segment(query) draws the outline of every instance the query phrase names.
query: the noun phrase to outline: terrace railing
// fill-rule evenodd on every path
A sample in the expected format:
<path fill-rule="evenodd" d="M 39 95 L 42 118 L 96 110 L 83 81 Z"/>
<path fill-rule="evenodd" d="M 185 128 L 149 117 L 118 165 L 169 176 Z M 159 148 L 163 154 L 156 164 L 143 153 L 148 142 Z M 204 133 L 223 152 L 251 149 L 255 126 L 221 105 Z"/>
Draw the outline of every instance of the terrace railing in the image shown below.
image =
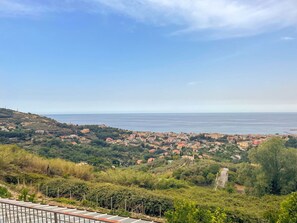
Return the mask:
<path fill-rule="evenodd" d="M 147 221 L 136 219 L 128 218 L 117 216 L 112 215 L 104 214 L 82 210 L 72 209 L 54 206 L 37 204 L 34 203 L 3 199 L 0 198 L 0 223 L 137 223 L 150 223 Z"/>

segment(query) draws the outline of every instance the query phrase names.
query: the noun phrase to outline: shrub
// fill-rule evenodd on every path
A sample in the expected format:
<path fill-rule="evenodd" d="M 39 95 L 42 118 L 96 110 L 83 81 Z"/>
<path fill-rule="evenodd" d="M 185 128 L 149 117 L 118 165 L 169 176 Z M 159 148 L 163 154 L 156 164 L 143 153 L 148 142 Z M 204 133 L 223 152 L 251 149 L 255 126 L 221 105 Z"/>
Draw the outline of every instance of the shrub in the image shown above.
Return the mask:
<path fill-rule="evenodd" d="M 141 171 L 137 171 L 130 169 L 117 169 L 113 170 L 110 170 L 97 174 L 96 177 L 97 182 L 105 182 L 112 183 L 124 186 L 136 186 L 152 190 L 155 189 L 163 189 L 178 188 L 182 188 L 187 186 L 185 182 L 177 180 L 173 178 L 167 178 L 163 176 L 157 176 L 150 173 L 148 173 Z"/>
<path fill-rule="evenodd" d="M 30 190 L 27 188 L 23 188 L 20 193 L 19 198 L 18 196 L 19 200 L 21 200 L 27 202 L 27 201 L 31 202 L 35 202 L 36 198 L 36 194 L 34 193 L 30 193 Z"/>
<path fill-rule="evenodd" d="M 57 198 L 59 189 L 59 198 L 70 198 L 70 190 L 73 198 L 80 200 L 89 207 L 98 206 L 105 208 L 111 209 L 111 205 L 115 209 L 124 209 L 126 202 L 126 211 L 140 212 L 144 212 L 146 214 L 154 216 L 160 216 L 160 210 L 163 215 L 165 211 L 171 209 L 173 206 L 171 199 L 159 194 L 139 188 L 128 187 L 118 186 L 106 183 L 100 183 L 92 184 L 84 182 L 80 180 L 68 179 L 52 179 L 42 185 L 41 190 L 44 194 L 48 193 L 48 196 L 52 197 Z"/>
<path fill-rule="evenodd" d="M 41 192 L 47 196 L 56 198 L 57 197 L 65 197 L 70 198 L 70 196 L 75 199 L 82 200 L 89 190 L 89 187 L 87 183 L 80 180 L 74 179 L 65 179 L 59 178 L 61 179 L 53 179 L 48 181 L 41 186 Z"/>
<path fill-rule="evenodd" d="M 11 194 L 8 190 L 8 189 L 2 186 L 0 186 L 0 197 L 3 198 L 7 198 L 11 197 Z"/>
<path fill-rule="evenodd" d="M 296 223 L 297 221 L 297 192 L 293 193 L 286 199 L 286 200 L 281 203 L 281 206 L 279 218 L 277 222 L 280 223 Z"/>
<path fill-rule="evenodd" d="M 174 210 L 166 212 L 165 216 L 166 216 L 167 221 L 170 223 L 192 223 L 196 222 L 207 223 L 223 223 L 227 222 L 227 215 L 220 209 L 216 209 L 213 213 L 209 210 L 202 208 L 198 208 L 196 204 L 197 203 L 192 202 L 178 201 L 176 201 L 174 205 Z"/>

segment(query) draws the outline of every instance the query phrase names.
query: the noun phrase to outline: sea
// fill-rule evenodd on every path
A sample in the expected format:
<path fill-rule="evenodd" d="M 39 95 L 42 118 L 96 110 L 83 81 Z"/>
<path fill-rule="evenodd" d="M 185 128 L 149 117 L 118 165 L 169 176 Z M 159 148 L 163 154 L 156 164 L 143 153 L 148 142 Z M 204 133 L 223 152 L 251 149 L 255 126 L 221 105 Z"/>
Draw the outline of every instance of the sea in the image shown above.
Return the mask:
<path fill-rule="evenodd" d="M 174 132 L 178 133 L 182 132 L 189 133 L 212 133 L 235 134 L 297 134 L 297 113 L 200 113 L 172 114 L 159 114 L 153 113 L 155 114 L 50 114 L 46 116 L 63 123 L 83 125 L 85 124 L 92 125 L 102 125 L 129 130 L 140 131 L 163 132 Z"/>

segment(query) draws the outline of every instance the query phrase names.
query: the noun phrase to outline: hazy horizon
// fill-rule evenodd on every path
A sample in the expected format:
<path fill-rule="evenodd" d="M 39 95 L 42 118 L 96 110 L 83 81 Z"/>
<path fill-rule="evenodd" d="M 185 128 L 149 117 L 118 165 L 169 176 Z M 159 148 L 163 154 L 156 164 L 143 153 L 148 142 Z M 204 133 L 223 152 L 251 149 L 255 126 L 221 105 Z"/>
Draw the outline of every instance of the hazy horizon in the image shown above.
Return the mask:
<path fill-rule="evenodd" d="M 128 114 L 126 115 L 133 114 L 140 114 L 138 115 L 145 114 L 168 114 L 297 114 L 297 112 L 148 112 L 129 112 L 115 113 L 109 112 L 111 113 L 38 113 L 36 114 L 43 115 L 123 115 Z M 21 110 L 20 112 L 22 112 Z"/>
<path fill-rule="evenodd" d="M 65 123 L 83 125 L 99 125 L 103 124 L 108 126 L 135 131 L 166 132 L 211 133 L 214 132 L 228 134 L 296 134 L 297 130 L 297 113 L 153 113 L 149 114 L 147 113 L 127 114 L 59 114 L 45 115 L 60 122 Z"/>

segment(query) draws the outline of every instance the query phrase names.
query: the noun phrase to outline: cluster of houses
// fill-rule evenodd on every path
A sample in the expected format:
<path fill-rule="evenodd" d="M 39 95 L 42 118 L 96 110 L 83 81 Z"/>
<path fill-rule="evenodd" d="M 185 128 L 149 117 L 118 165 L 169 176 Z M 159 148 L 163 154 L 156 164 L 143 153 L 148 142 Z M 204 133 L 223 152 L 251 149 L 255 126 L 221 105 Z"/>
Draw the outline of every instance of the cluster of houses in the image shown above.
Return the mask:
<path fill-rule="evenodd" d="M 183 159 L 194 160 L 195 158 L 200 159 L 207 159 L 211 158 L 211 154 L 215 153 L 227 145 L 231 145 L 239 150 L 244 152 L 251 148 L 259 145 L 269 137 L 273 135 L 229 135 L 216 133 L 210 134 L 205 133 L 201 134 L 193 133 L 172 133 L 174 132 L 166 133 L 142 132 L 134 132 L 129 135 L 124 135 L 124 137 L 120 139 L 107 138 L 105 142 L 112 144 L 137 147 L 141 146 L 147 148 L 149 153 L 152 155 L 145 160 L 137 160 L 137 165 L 145 162 L 150 163 L 157 159 L 172 158 L 173 155 Z M 238 160 L 242 159 L 240 153 L 230 155 L 230 159 Z"/>
<path fill-rule="evenodd" d="M 11 123 L 12 124 L 8 123 L 10 124 L 5 123 L 1 123 L 0 121 L 0 131 L 2 131 L 7 132 L 12 131 L 16 129 L 16 125 Z"/>
<path fill-rule="evenodd" d="M 165 133 L 149 132 L 140 132 L 134 131 L 131 133 L 127 131 L 126 133 L 116 138 L 107 137 L 105 141 L 110 144 L 127 146 L 132 147 L 140 147 L 144 148 L 147 154 L 143 159 L 135 161 L 138 164 L 145 163 L 150 163 L 157 159 L 164 159 L 171 160 L 173 157 L 177 159 L 179 158 L 191 160 L 198 159 L 208 159 L 212 157 L 212 154 L 224 153 L 227 146 L 235 148 L 234 152 L 231 151 L 229 155 L 232 160 L 241 160 L 241 154 L 251 148 L 259 145 L 260 144 L 273 135 L 259 135 L 255 134 L 247 135 L 230 135 L 215 133 L 210 134 L 206 133 L 177 133 L 169 132 Z M 73 129 L 67 128 L 66 129 L 62 128 L 59 129 L 59 137 L 48 129 L 35 129 L 35 135 L 44 135 L 44 137 L 57 137 L 62 141 L 70 143 L 73 145 L 80 144 L 90 144 L 93 140 L 97 139 L 96 135 L 88 128 Z M 17 129 L 17 125 L 11 122 L 0 122 L 0 131 L 5 132 L 15 131 Z M 19 126 L 29 129 L 34 123 L 25 121 L 25 122 L 18 123 Z M 49 125 L 48 120 L 45 120 L 43 124 L 48 127 Z M 281 137 L 288 138 L 287 134 Z M 106 128 L 106 126 L 98 126 L 101 128 Z"/>

